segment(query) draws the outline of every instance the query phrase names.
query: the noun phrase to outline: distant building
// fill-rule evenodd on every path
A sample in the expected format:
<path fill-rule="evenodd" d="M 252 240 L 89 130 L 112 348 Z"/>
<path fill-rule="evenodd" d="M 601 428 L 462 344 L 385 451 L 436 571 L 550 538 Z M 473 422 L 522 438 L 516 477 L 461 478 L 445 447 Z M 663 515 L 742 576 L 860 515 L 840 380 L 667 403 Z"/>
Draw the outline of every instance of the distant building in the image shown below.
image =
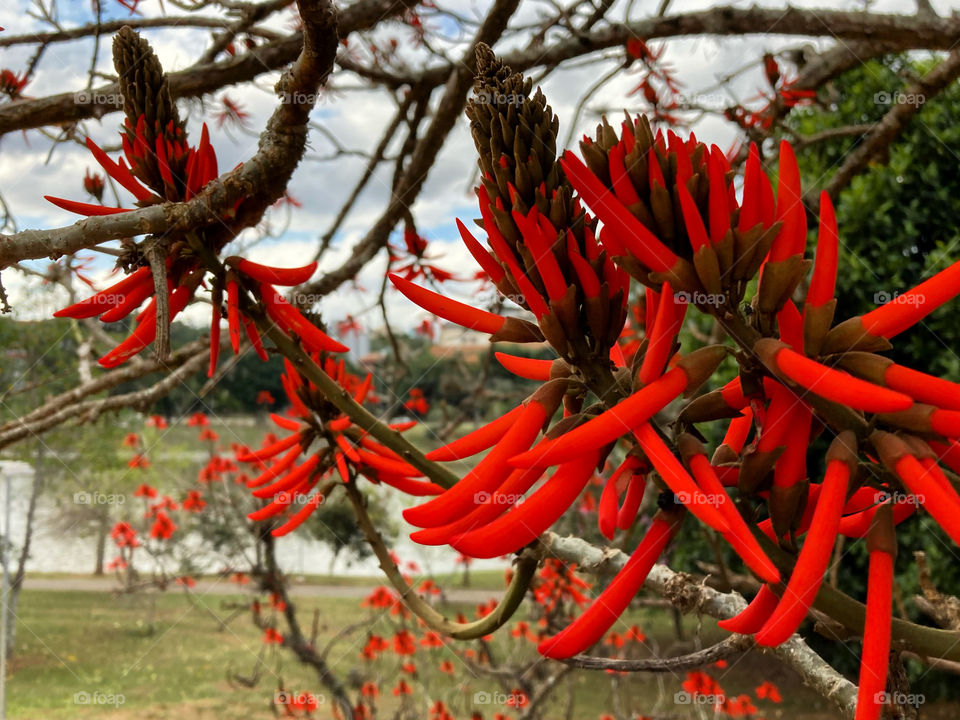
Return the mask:
<path fill-rule="evenodd" d="M 459 355 L 468 361 L 477 361 L 490 349 L 489 335 L 477 331 L 463 328 L 453 324 L 445 323 L 439 330 L 435 342 L 430 345 L 430 355 L 440 358 L 454 354 Z"/>

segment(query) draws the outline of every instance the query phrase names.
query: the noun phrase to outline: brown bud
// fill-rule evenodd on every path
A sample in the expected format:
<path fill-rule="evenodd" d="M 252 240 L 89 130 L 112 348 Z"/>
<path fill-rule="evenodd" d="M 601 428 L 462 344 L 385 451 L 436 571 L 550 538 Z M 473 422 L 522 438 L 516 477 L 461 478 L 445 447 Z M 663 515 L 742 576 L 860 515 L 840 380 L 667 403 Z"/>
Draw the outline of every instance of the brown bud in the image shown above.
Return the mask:
<path fill-rule="evenodd" d="M 655 229 L 655 220 L 650 210 L 641 198 L 637 201 L 628 205 L 627 208 L 643 225 L 649 229 Z"/>
<path fill-rule="evenodd" d="M 606 296 L 609 290 L 605 282 L 601 294 L 595 297 L 589 297 L 584 299 L 584 308 L 588 327 L 590 334 L 600 345 L 607 346 L 606 339 L 609 333 L 610 317 L 611 309 L 609 300 Z"/>
<path fill-rule="evenodd" d="M 775 486 L 771 488 L 769 499 L 769 508 L 771 521 L 775 535 L 780 538 L 790 535 L 798 526 L 804 510 L 808 486 L 808 482 L 804 480 L 787 487 L 781 487 Z"/>
<path fill-rule="evenodd" d="M 728 230 L 722 239 L 715 246 L 716 253 L 718 258 L 721 275 L 726 279 L 731 274 L 731 270 L 734 264 L 734 254 L 735 246 L 733 230 Z"/>
<path fill-rule="evenodd" d="M 740 459 L 739 457 L 730 446 L 724 443 L 717 447 L 710 461 L 712 465 L 716 466 L 737 463 Z"/>
<path fill-rule="evenodd" d="M 829 331 L 824 339 L 820 350 L 822 355 L 847 352 L 855 350 L 871 352 L 882 351 L 891 349 L 892 345 L 887 339 L 870 334 L 864 327 L 860 315 L 848 319 L 835 326 Z"/>
<path fill-rule="evenodd" d="M 880 413 L 876 415 L 876 421 L 918 433 L 932 433 L 931 417 L 936 407 L 919 403 L 915 403 L 911 407 L 903 411 L 887 413 Z"/>
<path fill-rule="evenodd" d="M 876 451 L 881 461 L 886 467 L 892 471 L 899 460 L 906 455 L 910 455 L 910 447 L 899 437 L 891 433 L 877 430 L 871 433 L 869 440 Z"/>
<path fill-rule="evenodd" d="M 793 255 L 783 260 L 767 262 L 763 269 L 757 293 L 759 311 L 771 315 L 777 313 L 790 297 L 805 273 L 804 262 L 801 256 Z"/>
<path fill-rule="evenodd" d="M 849 430 L 845 430 L 840 433 L 832 442 L 827 451 L 825 458 L 827 463 L 838 461 L 843 462 L 849 466 L 851 479 L 856 475 L 858 463 L 858 442 L 855 433 Z"/>
<path fill-rule="evenodd" d="M 760 234 L 753 247 L 753 252 L 748 263 L 745 265 L 745 273 L 742 279 L 751 279 L 757 274 L 776 238 L 782 226 L 782 222 L 776 222 Z"/>
<path fill-rule="evenodd" d="M 886 386 L 885 375 L 888 368 L 894 363 L 889 359 L 872 353 L 862 352 L 849 352 L 844 354 L 839 358 L 838 365 L 854 375 L 880 386 Z"/>
<path fill-rule="evenodd" d="M 677 360 L 676 367 L 682 368 L 688 379 L 686 388 L 684 392 L 684 397 L 691 397 L 714 373 L 719 365 L 726 356 L 728 351 L 724 345 L 711 345 L 697 350 Z"/>
<path fill-rule="evenodd" d="M 606 153 L 597 143 L 581 141 L 580 146 L 581 154 L 586 165 L 601 182 L 606 186 L 610 186 L 609 163 Z"/>
<path fill-rule="evenodd" d="M 650 185 L 650 204 L 653 216 L 656 221 L 656 228 L 651 228 L 656 236 L 668 244 L 675 238 L 676 234 L 674 226 L 674 210 L 669 191 L 658 183 Z"/>
<path fill-rule="evenodd" d="M 705 244 L 694 253 L 693 260 L 694 267 L 701 284 L 708 294 L 716 296 L 722 295 L 722 284 L 719 260 L 713 245 Z"/>
<path fill-rule="evenodd" d="M 932 459 L 937 460 L 940 458 L 925 441 L 918 437 L 909 434 L 905 434 L 900 436 L 903 441 L 907 444 L 910 449 L 910 453 L 919 460 Z"/>
<path fill-rule="evenodd" d="M 755 342 L 752 349 L 755 354 L 770 371 L 779 376 L 781 375 L 779 368 L 776 363 L 775 358 L 777 353 L 782 349 L 788 347 L 786 344 L 779 340 L 772 338 L 763 338 Z"/>
<path fill-rule="evenodd" d="M 885 552 L 895 559 L 897 555 L 897 544 L 896 533 L 893 518 L 892 506 L 890 502 L 885 502 L 876 510 L 866 537 L 867 548 L 869 552 Z"/>
<path fill-rule="evenodd" d="M 738 488 L 744 495 L 752 495 L 767 486 L 771 479 L 772 471 L 777 460 L 782 453 L 784 448 L 780 447 L 770 451 L 759 452 L 752 448 L 743 454 L 738 481 Z"/>
<path fill-rule="evenodd" d="M 558 354 L 566 358 L 570 353 L 568 339 L 558 318 L 552 313 L 548 313 L 539 318 L 539 326 L 542 333 L 549 344 L 556 350 Z"/>
<path fill-rule="evenodd" d="M 577 304 L 577 287 L 569 285 L 563 297 L 558 300 L 552 300 L 548 303 L 551 311 L 557 318 L 567 339 L 582 338 L 584 334 L 584 329 L 580 320 Z"/>
<path fill-rule="evenodd" d="M 738 280 L 745 278 L 758 242 L 764 231 L 762 225 L 758 224 L 752 228 L 742 232 L 735 229 L 731 229 L 734 239 L 733 277 Z"/>
<path fill-rule="evenodd" d="M 688 466 L 690 461 L 694 456 L 707 454 L 703 445 L 695 436 L 688 432 L 683 432 L 677 439 L 677 448 L 683 460 L 684 464 Z"/>
<path fill-rule="evenodd" d="M 548 381 L 542 385 L 530 396 L 530 400 L 538 403 L 546 409 L 547 418 L 546 422 L 549 422 L 550 417 L 554 411 L 558 408 L 565 394 L 569 384 L 568 379 L 555 379 Z"/>
<path fill-rule="evenodd" d="M 678 419 L 684 423 L 691 424 L 728 418 L 735 418 L 742 414 L 742 410 L 731 408 L 724 399 L 720 389 L 701 395 L 686 404 L 679 414 Z"/>
<path fill-rule="evenodd" d="M 837 302 L 835 298 L 818 307 L 807 306 L 804 310 L 803 318 L 804 322 L 804 350 L 809 357 L 816 357 L 820 354 L 820 350 L 824 339 L 833 323 Z"/>
<path fill-rule="evenodd" d="M 569 378 L 572 374 L 572 369 L 563 359 L 557 358 L 552 362 L 550 373 L 550 378 L 552 379 Z"/>
<path fill-rule="evenodd" d="M 555 439 L 572 430 L 594 417 L 583 413 L 577 413 L 563 418 L 553 425 L 545 434 L 545 439 Z"/>
<path fill-rule="evenodd" d="M 692 265 L 685 259 L 678 257 L 677 260 L 671 268 L 664 272 L 651 272 L 648 277 L 659 284 L 666 282 L 670 283 L 672 290 L 677 291 L 685 291 L 691 294 L 695 293 L 701 290 L 700 282 Z"/>
<path fill-rule="evenodd" d="M 512 342 L 517 343 L 538 342 L 542 342 L 545 338 L 536 325 L 528 321 L 510 316 L 506 316 L 503 326 L 489 338 L 491 342 Z"/>

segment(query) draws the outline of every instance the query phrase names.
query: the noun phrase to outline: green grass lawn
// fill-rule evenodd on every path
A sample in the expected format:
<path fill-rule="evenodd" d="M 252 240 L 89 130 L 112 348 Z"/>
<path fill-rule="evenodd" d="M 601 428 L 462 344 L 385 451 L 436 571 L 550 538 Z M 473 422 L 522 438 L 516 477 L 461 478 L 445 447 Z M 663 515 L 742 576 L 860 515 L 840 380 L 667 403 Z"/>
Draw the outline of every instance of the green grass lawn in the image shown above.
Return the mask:
<path fill-rule="evenodd" d="M 16 652 L 8 685 L 10 719 L 126 718 L 255 720 L 275 717 L 270 705 L 281 677 L 287 689 L 325 694 L 312 672 L 297 663 L 287 651 L 268 651 L 255 687 L 244 687 L 233 676 L 254 676 L 262 648 L 261 635 L 244 612 L 221 631 L 211 613 L 229 615 L 224 603 L 241 600 L 241 596 L 207 596 L 192 604 L 182 593 L 114 597 L 106 593 L 24 591 L 21 602 Z M 416 689 L 409 702 L 422 707 L 426 719 L 428 705 L 440 697 L 452 707 L 456 718 L 467 718 L 476 693 L 507 693 L 520 682 L 511 678 L 502 680 L 471 670 L 449 648 L 419 649 L 412 660 L 417 666 L 417 678 L 402 675 L 399 657 L 389 655 L 365 665 L 358 655 L 369 631 L 390 638 L 397 619 L 360 609 L 356 599 L 300 599 L 298 610 L 308 630 L 315 610 L 319 611 L 319 647 L 323 647 L 336 633 L 368 616 L 370 624 L 339 639 L 330 650 L 329 663 L 342 680 L 355 686 L 366 679 L 381 683 L 380 717 L 390 717 L 398 702 L 390 690 L 402 676 Z M 694 718 L 691 708 L 674 706 L 672 699 L 684 677 L 639 675 L 616 678 L 607 674 L 581 672 L 573 682 L 574 720 L 595 720 L 610 709 L 614 692 L 628 712 Z M 710 669 L 729 694 L 751 693 L 763 678 L 779 684 L 786 698 L 783 705 L 756 703 L 764 717 L 834 718 L 826 704 L 797 685 L 791 674 L 763 656 L 733 659 L 727 669 Z M 631 610 L 626 622 L 637 622 L 662 651 L 674 644 L 668 613 L 659 609 Z M 535 658 L 533 643 L 511 637 L 510 625 L 496 635 L 489 648 L 498 662 Z M 545 717 L 564 717 L 569 700 L 565 689 L 557 695 Z M 713 643 L 723 636 L 713 625 L 703 624 L 701 642 Z M 444 659 L 456 666 L 455 678 L 437 670 Z M 84 692 L 106 704 L 76 704 Z M 472 615 L 473 607 L 444 607 L 448 617 L 460 610 Z M 552 662 L 538 669 L 550 675 L 561 667 Z M 500 708 L 478 707 L 488 719 Z M 685 622 L 688 637 L 696 631 L 692 618 Z M 690 639 L 677 650 L 693 650 Z M 329 717 L 329 708 L 322 708 L 317 717 Z M 123 701 L 110 706 L 111 695 Z M 455 647 L 478 647 L 476 642 Z"/>

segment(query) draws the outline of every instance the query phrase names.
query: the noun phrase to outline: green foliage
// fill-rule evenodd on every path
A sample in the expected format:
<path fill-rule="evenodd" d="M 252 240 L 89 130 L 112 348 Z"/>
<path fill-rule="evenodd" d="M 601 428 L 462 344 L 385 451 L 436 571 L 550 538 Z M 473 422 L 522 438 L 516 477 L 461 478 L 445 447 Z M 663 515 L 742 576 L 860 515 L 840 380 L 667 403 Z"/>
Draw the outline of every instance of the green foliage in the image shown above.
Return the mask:
<path fill-rule="evenodd" d="M 370 556 L 372 552 L 362 532 L 358 527 L 352 506 L 343 492 L 328 495 L 327 500 L 311 516 L 305 525 L 306 529 L 313 538 L 329 546 L 333 553 L 332 565 L 345 552 L 349 562 L 363 559 Z M 384 505 L 379 501 L 370 502 L 367 508 L 375 525 L 389 546 L 393 544 L 398 532 L 396 524 L 392 521 Z"/>
<path fill-rule="evenodd" d="M 70 320 L 51 320 L 36 322 L 19 322 L 6 317 L 0 317 L 0 346 L 3 360 L 0 364 L 0 420 L 7 422 L 39 406 L 47 398 L 70 389 L 79 382 L 77 371 L 77 340 Z"/>
<path fill-rule="evenodd" d="M 960 258 L 957 218 L 960 214 L 960 126 L 955 122 L 960 110 L 960 87 L 954 84 L 924 106 L 889 149 L 887 157 L 856 178 L 840 195 L 836 210 L 841 242 L 841 266 L 838 284 L 838 317 L 843 318 L 870 310 L 880 300 L 904 291 Z M 906 90 L 905 74 L 922 75 L 929 66 L 895 57 L 871 62 L 836 79 L 825 92 L 831 103 L 827 108 L 801 108 L 791 114 L 788 124 L 804 136 L 839 127 L 877 122 L 890 107 L 888 99 Z M 945 307 L 933 313 L 917 328 L 899 337 L 891 357 L 901 363 L 954 379 L 960 379 L 960 361 L 954 349 L 960 347 L 960 331 L 955 321 L 955 307 Z M 806 189 L 813 191 L 824 187 L 860 139 L 847 137 L 814 143 L 797 154 Z"/>
<path fill-rule="evenodd" d="M 960 214 L 960 128 L 955 121 L 960 111 L 960 87 L 954 84 L 923 107 L 882 159 L 856 178 L 840 195 L 836 207 L 841 244 L 837 317 L 841 319 L 868 311 L 879 302 L 909 288 L 960 258 L 957 218 Z M 925 74 L 930 65 L 898 56 L 871 62 L 836 79 L 824 93 L 831 103 L 825 108 L 801 108 L 791 114 L 787 124 L 804 136 L 840 127 L 878 122 L 890 108 L 889 98 L 906 90 L 905 76 Z M 937 310 L 914 329 L 898 337 L 890 357 L 904 365 L 956 380 L 960 378 L 960 329 L 955 320 L 956 304 Z M 921 513 L 898 526 L 899 547 L 926 552 L 938 589 L 950 594 L 960 594 L 960 568 L 955 561 L 953 544 L 930 518 Z M 805 188 L 812 192 L 825 186 L 860 139 L 847 137 L 816 143 L 797 153 Z M 846 541 L 838 579 L 840 589 L 861 601 L 865 598 L 868 557 L 862 541 Z M 919 592 L 913 552 L 902 552 L 896 563 L 897 583 L 912 621 L 929 622 L 913 608 L 912 596 Z M 855 675 L 860 648 L 853 642 L 845 649 L 810 632 L 811 644 L 838 668 Z M 928 699 L 951 692 L 948 684 L 921 671 L 912 674 L 912 691 L 926 693 Z M 822 447 L 815 447 L 810 457 L 822 457 Z"/>

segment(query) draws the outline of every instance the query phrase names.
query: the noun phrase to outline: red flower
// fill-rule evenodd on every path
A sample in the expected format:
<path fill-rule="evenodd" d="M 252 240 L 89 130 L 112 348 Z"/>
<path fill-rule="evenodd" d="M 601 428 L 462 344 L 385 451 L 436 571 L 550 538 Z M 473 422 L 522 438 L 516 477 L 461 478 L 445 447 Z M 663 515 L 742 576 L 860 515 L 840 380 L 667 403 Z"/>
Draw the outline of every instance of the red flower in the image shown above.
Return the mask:
<path fill-rule="evenodd" d="M 380 636 L 371 634 L 361 653 L 362 657 L 367 660 L 375 660 L 380 654 L 390 647 L 390 644 Z"/>
<path fill-rule="evenodd" d="M 418 388 L 412 388 L 409 392 L 409 399 L 404 403 L 404 407 L 412 412 L 425 416 L 429 409 L 429 404 L 425 398 L 423 391 Z"/>
<path fill-rule="evenodd" d="M 596 643 L 623 612 L 639 590 L 653 565 L 679 527 L 681 516 L 660 511 L 654 519 L 650 528 L 623 568 L 584 613 L 557 635 L 542 642 L 538 648 L 541 653 L 551 658 L 566 658 L 578 653 Z"/>
<path fill-rule="evenodd" d="M 22 91 L 28 82 L 28 79 L 25 72 L 21 77 L 9 69 L 2 69 L 0 72 L 0 92 L 6 95 L 12 100 L 23 99 Z"/>
<path fill-rule="evenodd" d="M 139 546 L 136 530 L 127 522 L 118 522 L 113 527 L 110 534 L 115 543 L 119 547 L 135 547 Z"/>
<path fill-rule="evenodd" d="M 443 647 L 444 643 L 442 637 L 437 633 L 433 631 L 427 631 L 421 639 L 420 642 L 421 646 L 429 648 L 438 648 Z"/>
<path fill-rule="evenodd" d="M 353 316 L 348 314 L 344 320 L 340 321 L 337 325 L 338 332 L 342 337 L 352 333 L 359 335 L 362 331 L 362 326 Z"/>
<path fill-rule="evenodd" d="M 135 454 L 128 462 L 128 467 L 133 468 L 141 468 L 145 469 L 151 466 L 150 462 L 144 454 Z"/>
<path fill-rule="evenodd" d="M 266 644 L 282 644 L 284 639 L 282 634 L 273 627 L 269 627 L 264 630 L 263 642 Z"/>
<path fill-rule="evenodd" d="M 133 195 L 140 206 L 169 201 L 186 201 L 197 195 L 208 183 L 219 175 L 216 156 L 205 124 L 198 147 L 188 145 L 184 126 L 172 118 L 166 127 L 147 127 L 146 117 L 142 115 L 134 122 L 128 117 L 122 136 L 124 159 L 116 162 L 88 138 L 88 148 L 107 174 Z M 267 313 L 284 331 L 298 336 L 302 343 L 313 350 L 346 351 L 346 347 L 326 336 L 277 294 L 272 284 L 298 284 L 309 278 L 316 266 L 316 262 L 303 268 L 279 269 L 261 265 L 236 257 L 227 257 L 224 262 L 232 269 L 225 278 L 211 277 L 212 293 L 211 342 L 208 375 L 212 376 L 217 366 L 223 293 L 226 289 L 228 327 L 233 350 L 238 352 L 240 324 L 261 358 L 268 359 L 254 323 L 239 308 L 240 290 L 254 292 L 265 305 Z M 54 313 L 56 317 L 88 318 L 99 316 L 103 322 L 115 322 L 128 316 L 149 299 L 149 304 L 138 316 L 138 323 L 129 337 L 98 361 L 105 367 L 115 367 L 141 352 L 154 341 L 157 334 L 157 302 L 154 296 L 155 280 L 151 267 L 143 265 L 133 269 L 125 278 L 87 299 Z M 169 322 L 173 320 L 192 300 L 204 277 L 204 268 L 199 258 L 183 243 L 171 245 L 166 261 L 166 272 L 169 288 Z M 90 216 L 128 212 L 123 208 L 89 204 L 47 196 L 49 201 L 66 210 Z M 200 231 L 213 251 L 218 251 L 233 234 L 222 231 L 221 226 L 229 230 L 231 219 L 242 203 L 242 198 L 213 231 Z M 235 103 L 224 98 L 225 113 L 235 123 L 242 123 L 247 116 Z"/>
<path fill-rule="evenodd" d="M 272 405 L 276 403 L 276 401 L 273 396 L 270 392 L 265 390 L 260 390 L 257 394 L 255 402 L 259 405 L 262 404 Z"/>
<path fill-rule="evenodd" d="M 439 284 L 452 279 L 456 280 L 453 274 L 430 261 L 437 259 L 439 255 L 431 256 L 427 254 L 428 241 L 423 237 L 411 226 L 407 226 L 404 232 L 404 249 L 397 248 L 392 245 L 388 245 L 389 255 L 389 267 L 390 271 L 398 274 L 408 281 L 420 278 Z"/>
<path fill-rule="evenodd" d="M 401 679 L 393 689 L 392 692 L 394 696 L 412 695 L 413 691 L 411 687 L 405 682 L 407 681 Z"/>
<path fill-rule="evenodd" d="M 527 622 L 522 621 L 518 621 L 511 631 L 512 637 L 521 638 L 531 641 L 537 641 L 537 635 L 531 631 Z"/>
<path fill-rule="evenodd" d="M 86 170 L 83 182 L 83 187 L 86 192 L 99 202 L 102 202 L 102 198 L 105 187 L 105 182 L 103 176 L 98 173 L 90 174 L 89 170 Z"/>
<path fill-rule="evenodd" d="M 250 115 L 244 111 L 241 105 L 224 94 L 220 100 L 222 110 L 216 114 L 218 128 L 222 128 L 226 125 L 238 128 L 247 128 Z"/>
<path fill-rule="evenodd" d="M 155 515 L 155 520 L 150 532 L 150 537 L 154 539 L 163 540 L 169 540 L 177 526 L 170 517 L 164 510 L 158 510 Z"/>
<path fill-rule="evenodd" d="M 160 509 L 174 511 L 180 508 L 178 505 L 170 496 L 163 495 L 157 503 L 150 505 L 150 514 L 154 514 Z"/>
<path fill-rule="evenodd" d="M 408 631 L 404 629 L 400 629 L 394 634 L 393 641 L 393 651 L 399 655 L 413 655 L 416 651 L 416 641 L 414 636 Z"/>
<path fill-rule="evenodd" d="M 765 681 L 755 689 L 754 694 L 760 699 L 766 699 L 774 703 L 780 703 L 782 700 L 778 687 L 771 682 Z"/>
<path fill-rule="evenodd" d="M 209 419 L 203 412 L 198 412 L 191 415 L 188 419 L 187 426 L 192 427 L 196 426 L 205 427 L 209 426 Z"/>
<path fill-rule="evenodd" d="M 191 490 L 187 492 L 187 496 L 183 501 L 182 506 L 185 511 L 196 512 L 201 512 L 206 505 L 206 501 L 204 500 L 201 491 Z"/>
<path fill-rule="evenodd" d="M 275 537 L 287 534 L 305 521 L 325 499 L 316 487 L 320 481 L 336 474 L 344 482 L 351 482 L 355 472 L 374 482 L 383 482 L 409 494 L 418 495 L 437 495 L 442 489 L 433 483 L 413 479 L 423 475 L 388 448 L 373 440 L 324 398 L 314 385 L 300 376 L 289 361 L 285 361 L 286 371 L 281 381 L 292 408 L 287 418 L 271 413 L 272 422 L 290 433 L 285 438 L 268 442 L 259 450 L 238 452 L 237 461 L 256 464 L 266 470 L 248 483 L 255 497 L 273 499 L 270 503 L 248 516 L 255 521 L 286 514 L 286 521 L 271 531 Z M 372 387 L 372 376 L 368 375 L 363 381 L 347 372 L 345 364 L 325 355 L 318 359 L 325 371 L 360 403 L 366 400 Z M 323 444 L 314 451 L 311 446 L 320 438 L 332 438 L 334 447 Z"/>

